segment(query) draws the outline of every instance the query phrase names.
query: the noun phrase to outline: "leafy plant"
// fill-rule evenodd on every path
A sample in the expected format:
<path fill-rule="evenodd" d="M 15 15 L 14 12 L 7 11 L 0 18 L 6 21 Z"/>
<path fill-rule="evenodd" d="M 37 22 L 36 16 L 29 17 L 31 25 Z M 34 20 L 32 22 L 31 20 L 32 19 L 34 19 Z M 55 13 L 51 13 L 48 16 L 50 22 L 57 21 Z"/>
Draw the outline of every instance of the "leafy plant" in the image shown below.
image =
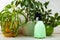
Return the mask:
<path fill-rule="evenodd" d="M 20 4 L 20 8 L 21 8 L 23 13 L 27 14 L 24 16 L 26 16 L 25 19 L 26 17 L 26 22 L 33 21 L 35 21 L 34 17 L 35 19 L 35 13 L 39 12 L 37 13 L 41 14 L 42 18 L 42 20 L 46 26 L 47 27 L 48 26 L 50 28 L 45 28 L 48 30 L 46 30 L 48 34 L 48 31 L 50 35 L 53 31 L 52 31 L 54 27 L 58 26 L 59 24 L 60 26 L 60 15 L 57 14 L 59 13 L 55 13 L 52 17 L 51 15 L 52 15 L 51 11 L 53 10 L 49 9 L 48 11 L 48 7 L 47 7 L 49 3 L 49 1 L 44 3 L 38 2 L 40 1 L 30 0 L 16 0 L 15 4 L 17 8 Z M 51 33 L 50 31 L 51 29 Z M 25 12 L 23 12 L 23 11 L 24 11 Z M 40 16 L 40 15 L 39 14 L 39 16 Z"/>
<path fill-rule="evenodd" d="M 42 3 L 38 1 L 35 1 L 35 0 L 15 0 L 11 2 L 11 4 L 8 4 L 7 6 L 6 5 L 4 9 L 0 12 L 0 20 L 2 22 L 3 25 L 5 23 L 5 20 L 10 21 L 11 22 L 10 29 L 12 30 L 13 27 L 12 27 L 14 23 L 14 21 L 15 19 L 18 20 L 21 23 L 20 26 L 29 21 L 35 21 L 34 17 L 35 18 L 35 14 L 37 12 L 42 15 L 42 20 L 46 26 L 49 25 L 53 27 L 56 27 L 57 26 L 60 25 L 60 15 L 58 15 L 58 13 L 55 13 L 54 16 L 51 16 L 52 13 L 51 13 L 51 9 L 49 11 L 47 7 L 49 3 L 49 1 L 48 2 Z M 20 14 L 24 16 L 26 20 L 25 20 L 25 22 L 23 23 L 21 22 L 21 19 L 19 17 Z M 25 15 L 25 14 L 27 14 Z M 16 18 L 17 18 L 17 19 Z M 4 22 L 4 23 L 3 23 Z M 17 30 L 18 30 L 18 29 Z"/>
<path fill-rule="evenodd" d="M 30 0 L 24 0 L 20 1 L 21 8 L 24 9 L 27 14 L 27 22 L 30 21 L 34 21 L 35 13 L 37 12 L 43 15 L 42 17 L 42 21 L 43 21 L 45 25 L 49 25 L 55 27 L 58 25 L 59 25 L 60 21 L 60 15 L 57 14 L 59 13 L 55 13 L 55 16 L 51 16 L 52 12 L 51 14 L 51 9 L 49 10 L 48 11 L 47 7 L 49 3 L 49 1 L 44 3 L 38 2 L 40 1 Z"/>
<path fill-rule="evenodd" d="M 26 19 L 25 15 L 23 14 L 23 10 L 22 9 L 20 9 L 20 7 L 17 7 L 17 5 L 14 4 L 15 1 L 12 1 L 11 4 L 9 4 L 7 6 L 5 6 L 5 8 L 0 13 L 1 28 L 2 28 L 3 33 L 5 33 L 5 30 L 7 27 L 7 25 L 11 32 L 15 33 L 15 35 L 17 35 L 18 31 L 17 31 L 20 25 L 21 26 L 23 23 L 21 22 L 21 20 L 19 16 L 20 16 L 20 14 L 23 15 L 25 18 Z M 14 30 L 14 26 L 16 29 Z M 7 24 L 8 23 L 8 25 Z M 6 28 L 5 27 L 6 26 Z M 16 8 L 17 8 L 17 9 Z M 25 22 L 24 22 L 25 23 Z M 9 25 L 9 26 L 8 25 Z M 8 31 L 8 30 L 7 30 Z"/>

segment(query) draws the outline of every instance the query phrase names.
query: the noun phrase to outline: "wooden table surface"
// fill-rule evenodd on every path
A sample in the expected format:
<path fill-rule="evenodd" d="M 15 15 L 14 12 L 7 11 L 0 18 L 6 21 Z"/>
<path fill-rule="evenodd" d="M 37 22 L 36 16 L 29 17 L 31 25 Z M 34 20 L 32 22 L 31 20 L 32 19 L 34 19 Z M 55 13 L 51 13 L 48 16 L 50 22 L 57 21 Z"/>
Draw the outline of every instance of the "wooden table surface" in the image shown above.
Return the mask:
<path fill-rule="evenodd" d="M 60 34 L 57 34 L 56 33 L 51 36 L 48 37 L 48 36 L 45 39 L 37 39 L 33 37 L 29 37 L 29 36 L 20 36 L 20 37 L 4 37 L 0 29 L 0 40 L 60 40 Z M 1 29 L 1 28 L 0 28 Z"/>

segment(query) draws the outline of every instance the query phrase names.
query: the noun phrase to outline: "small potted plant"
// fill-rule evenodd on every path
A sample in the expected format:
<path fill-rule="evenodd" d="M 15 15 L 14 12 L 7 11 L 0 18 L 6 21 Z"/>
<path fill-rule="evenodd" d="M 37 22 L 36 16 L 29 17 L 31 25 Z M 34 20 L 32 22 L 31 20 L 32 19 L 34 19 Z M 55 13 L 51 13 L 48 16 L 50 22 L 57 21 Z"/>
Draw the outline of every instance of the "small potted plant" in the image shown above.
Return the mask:
<path fill-rule="evenodd" d="M 1 14 L 0 20 L 1 18 L 0 22 L 1 20 L 1 26 L 2 34 L 3 32 L 4 36 L 9 37 L 14 37 L 18 36 L 18 32 L 19 33 L 18 31 L 19 29 L 19 25 L 20 27 L 22 23 L 21 24 L 21 20 L 19 16 L 20 14 L 24 16 L 25 17 L 23 13 L 22 14 L 21 9 L 18 9 L 17 11 L 16 7 L 18 6 L 14 5 L 14 2 L 16 1 L 12 1 L 10 5 L 9 3 L 6 7 L 5 5 L 5 8 L 0 12 Z"/>
<path fill-rule="evenodd" d="M 19 21 L 14 18 L 17 18 L 13 15 L 14 14 L 8 11 L 3 12 L 5 11 L 3 11 L 2 15 L 1 28 L 4 35 L 5 36 L 7 36 L 12 37 L 17 36 L 18 31 Z"/>
<path fill-rule="evenodd" d="M 34 18 L 35 21 L 36 17 L 39 17 L 39 20 L 42 20 L 44 23 L 46 27 L 46 34 L 48 36 L 52 35 L 53 32 L 54 31 L 54 27 L 56 27 L 57 26 L 60 25 L 60 15 L 58 15 L 58 13 L 55 13 L 54 16 L 51 16 L 53 14 L 51 13 L 51 9 L 50 10 L 47 10 L 47 7 L 49 3 L 49 1 L 48 2 L 46 2 L 43 4 L 41 2 L 38 1 L 38 2 L 36 2 L 37 7 L 36 7 L 36 10 L 32 11 L 35 12 L 35 15 L 33 15 L 35 18 Z M 38 5 L 37 5 L 38 4 Z M 37 8 L 38 7 L 38 8 Z"/>
<path fill-rule="evenodd" d="M 54 33 L 54 28 L 58 26 L 59 24 L 60 26 L 60 15 L 59 17 L 58 13 L 54 13 L 56 14 L 53 16 L 47 16 L 49 17 L 45 19 L 46 31 L 47 34 L 45 35 L 49 36 L 52 35 L 53 31 Z"/>
<path fill-rule="evenodd" d="M 52 17 L 51 14 L 52 16 L 51 10 L 52 9 L 48 10 L 45 11 L 45 10 L 41 12 L 45 14 L 41 14 L 43 15 L 42 18 L 43 21 L 46 27 L 46 34 L 47 36 L 51 36 L 54 31 L 54 28 L 58 26 L 59 24 L 60 26 L 60 17 L 59 13 L 55 13 Z M 46 2 L 42 5 L 44 5 L 43 10 L 45 6 L 46 10 L 48 8 L 47 7 L 49 3 L 49 2 L 50 1 Z"/>
<path fill-rule="evenodd" d="M 25 35 L 29 36 L 27 35 L 32 36 L 33 36 L 34 31 L 35 21 L 32 21 L 31 18 L 32 18 L 30 14 L 30 11 L 32 7 L 31 8 L 31 4 L 33 7 L 33 2 L 36 0 L 32 1 L 34 0 L 24 0 L 19 2 L 21 3 L 17 3 L 19 1 L 17 0 L 16 2 L 16 4 L 21 6 L 21 8 L 26 12 L 24 12 L 26 15 L 26 22 L 22 27 L 21 29 L 23 33 L 21 34 Z"/>

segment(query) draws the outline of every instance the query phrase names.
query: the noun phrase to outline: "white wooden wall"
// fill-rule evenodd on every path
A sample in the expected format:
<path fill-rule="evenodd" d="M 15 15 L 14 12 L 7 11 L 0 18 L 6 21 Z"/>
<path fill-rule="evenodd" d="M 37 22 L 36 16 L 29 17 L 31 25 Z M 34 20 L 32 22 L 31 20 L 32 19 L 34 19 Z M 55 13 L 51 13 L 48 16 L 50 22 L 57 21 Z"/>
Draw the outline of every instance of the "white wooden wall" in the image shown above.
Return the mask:
<path fill-rule="evenodd" d="M 48 9 L 52 9 L 52 13 L 55 14 L 53 13 L 58 12 L 60 15 L 60 0 L 38 0 L 39 1 L 43 3 L 47 1 L 50 1 L 50 4 L 48 5 Z M 11 2 L 13 0 L 0 0 L 0 12 L 4 7 L 5 6 Z M 54 29 L 54 33 L 60 33 L 60 26 L 59 26 Z M 37 0 L 36 0 L 36 1 L 37 1 Z"/>

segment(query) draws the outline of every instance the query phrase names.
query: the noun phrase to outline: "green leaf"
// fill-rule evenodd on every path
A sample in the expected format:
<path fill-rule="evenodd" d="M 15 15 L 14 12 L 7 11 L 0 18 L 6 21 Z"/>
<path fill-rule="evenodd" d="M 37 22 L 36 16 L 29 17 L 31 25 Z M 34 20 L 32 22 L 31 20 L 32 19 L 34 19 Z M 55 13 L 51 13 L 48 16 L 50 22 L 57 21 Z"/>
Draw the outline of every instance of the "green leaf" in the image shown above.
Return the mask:
<path fill-rule="evenodd" d="M 48 13 L 51 14 L 53 13 Z"/>
<path fill-rule="evenodd" d="M 60 16 L 59 17 L 58 15 L 57 20 L 60 20 Z"/>
<path fill-rule="evenodd" d="M 54 22 L 54 27 L 58 26 L 58 22 Z"/>
<path fill-rule="evenodd" d="M 21 2 L 21 7 L 25 6 L 23 2 Z"/>
<path fill-rule="evenodd" d="M 5 7 L 7 8 L 11 8 L 11 5 L 10 4 Z"/>
<path fill-rule="evenodd" d="M 29 0 L 22 0 L 21 5 L 21 7 L 25 6 L 23 7 L 28 7 L 29 3 Z"/>
<path fill-rule="evenodd" d="M 42 6 L 41 8 L 42 12 L 44 12 L 44 8 Z"/>
<path fill-rule="evenodd" d="M 33 2 L 35 2 L 35 0 L 30 0 Z"/>
<path fill-rule="evenodd" d="M 50 10 L 47 11 L 50 12 L 51 12 L 51 8 Z"/>
<path fill-rule="evenodd" d="M 22 2 L 19 0 L 17 0 L 15 4 L 17 6 Z"/>
<path fill-rule="evenodd" d="M 42 3 L 38 1 L 39 7 L 42 7 Z"/>
<path fill-rule="evenodd" d="M 60 25 L 60 21 L 58 21 L 58 25 Z"/>
<path fill-rule="evenodd" d="M 52 16 L 50 16 L 50 20 L 53 21 L 56 19 Z"/>
<path fill-rule="evenodd" d="M 55 18 L 59 17 L 58 16 L 58 13 L 55 13 Z"/>
<path fill-rule="evenodd" d="M 11 4 L 12 6 L 14 3 L 14 1 L 12 1 Z"/>
<path fill-rule="evenodd" d="M 47 10 L 47 7 L 49 3 L 49 1 L 47 2 L 45 2 L 44 5 Z"/>
<path fill-rule="evenodd" d="M 23 1 L 25 2 L 25 6 L 27 7 L 29 5 L 28 0 Z"/>
<path fill-rule="evenodd" d="M 1 16 L 2 16 L 0 12 L 0 22 L 1 20 Z"/>
<path fill-rule="evenodd" d="M 11 8 L 11 5 L 9 3 L 7 6 L 6 5 L 4 10 L 7 10 Z"/>

